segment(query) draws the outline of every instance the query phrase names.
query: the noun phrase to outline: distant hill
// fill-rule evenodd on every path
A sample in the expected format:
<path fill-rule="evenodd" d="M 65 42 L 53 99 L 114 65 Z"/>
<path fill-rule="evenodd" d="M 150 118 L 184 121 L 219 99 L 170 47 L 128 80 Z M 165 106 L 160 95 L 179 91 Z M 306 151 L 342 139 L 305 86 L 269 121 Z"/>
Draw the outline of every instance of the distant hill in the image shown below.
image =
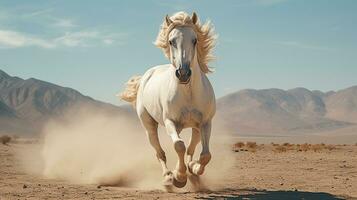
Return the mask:
<path fill-rule="evenodd" d="M 265 134 L 286 133 L 292 133 L 315 132 L 338 129 L 354 125 L 357 121 L 357 86 L 340 91 L 324 93 L 320 91 L 313 91 L 303 88 L 297 88 L 289 90 L 273 89 L 254 90 L 250 89 L 242 90 L 225 96 L 217 100 L 217 115 L 215 119 L 217 126 L 233 133 Z"/>
<path fill-rule="evenodd" d="M 343 90 L 341 90 L 327 97 L 325 102 L 327 111 L 326 116 L 327 117 L 333 119 L 345 121 L 355 123 L 357 123 L 357 86 L 354 86 Z"/>
<path fill-rule="evenodd" d="M 85 106 L 107 112 L 108 113 L 121 115 L 126 113 L 129 117 L 133 117 L 128 110 L 109 104 L 98 101 L 83 95 L 74 89 L 63 87 L 50 83 L 32 78 L 25 80 L 17 77 L 13 77 L 0 70 L 0 133 L 10 133 L 25 134 L 29 135 L 38 133 L 43 127 L 43 126 L 48 120 L 61 117 L 70 109 L 74 112 L 81 107 Z"/>

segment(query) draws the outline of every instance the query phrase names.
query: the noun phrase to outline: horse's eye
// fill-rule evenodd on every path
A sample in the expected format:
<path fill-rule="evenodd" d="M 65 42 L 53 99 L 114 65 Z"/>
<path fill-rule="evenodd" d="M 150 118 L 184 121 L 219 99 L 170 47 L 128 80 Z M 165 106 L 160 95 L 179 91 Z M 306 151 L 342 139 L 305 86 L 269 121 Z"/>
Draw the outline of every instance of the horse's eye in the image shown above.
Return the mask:
<path fill-rule="evenodd" d="M 197 40 L 196 37 L 193 41 L 193 44 L 196 45 L 197 44 Z"/>
<path fill-rule="evenodd" d="M 170 46 L 174 46 L 172 47 L 176 48 L 176 44 L 174 40 L 169 40 L 169 41 Z"/>

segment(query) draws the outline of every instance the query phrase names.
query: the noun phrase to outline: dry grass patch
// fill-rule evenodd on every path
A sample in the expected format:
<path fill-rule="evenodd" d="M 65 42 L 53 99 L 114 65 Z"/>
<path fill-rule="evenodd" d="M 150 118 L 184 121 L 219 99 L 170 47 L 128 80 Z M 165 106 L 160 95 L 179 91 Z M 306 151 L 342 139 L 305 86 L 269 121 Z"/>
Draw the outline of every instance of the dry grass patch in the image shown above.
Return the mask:
<path fill-rule="evenodd" d="M 324 150 L 328 150 L 331 151 L 336 149 L 338 148 L 334 145 L 327 145 L 323 143 L 317 144 L 311 144 L 307 143 L 301 144 L 297 144 L 283 143 L 282 145 L 276 144 L 272 145 L 276 148 L 273 148 L 273 151 L 278 153 L 290 151 L 292 150 L 300 152 L 308 152 L 306 151 L 320 152 Z"/>
<path fill-rule="evenodd" d="M 284 143 L 283 146 L 291 146 L 293 144 L 288 143 Z"/>
<path fill-rule="evenodd" d="M 298 147 L 300 148 L 296 150 L 301 151 L 305 152 L 309 150 L 310 150 L 311 144 L 305 143 L 303 144 L 302 144 Z"/>
<path fill-rule="evenodd" d="M 326 149 L 330 151 L 337 149 L 338 148 L 334 145 L 330 145 L 332 144 L 325 146 Z"/>
<path fill-rule="evenodd" d="M 287 152 L 287 150 L 288 150 L 286 146 L 282 145 L 276 145 L 274 149 L 272 150 L 275 152 L 280 153 Z"/>
<path fill-rule="evenodd" d="M 234 144 L 234 148 L 242 148 L 246 145 L 242 142 L 238 142 Z"/>
<path fill-rule="evenodd" d="M 242 151 L 256 152 L 258 147 L 257 143 L 255 142 L 249 142 L 249 141 L 245 143 L 243 142 L 238 142 L 233 145 L 233 151 L 237 152 Z M 261 145 L 262 149 L 264 145 Z"/>
<path fill-rule="evenodd" d="M 321 152 L 324 148 L 324 146 L 320 144 L 313 144 L 315 145 L 311 145 L 311 150 L 315 152 Z"/>
<path fill-rule="evenodd" d="M 281 144 L 273 143 L 274 142 L 270 143 L 273 148 L 271 150 L 276 153 L 280 153 L 292 151 L 302 152 L 306 152 L 310 151 L 315 152 L 321 152 L 325 150 L 331 151 L 336 149 L 338 148 L 337 146 L 339 145 L 330 145 L 332 144 L 327 145 L 323 143 L 317 144 L 311 144 L 307 143 L 301 144 L 294 144 L 286 142 L 286 143 Z M 255 142 L 249 142 L 249 141 L 245 143 L 243 142 L 238 142 L 233 145 L 233 151 L 237 152 L 244 151 L 255 152 L 259 150 L 265 150 L 269 149 L 270 151 L 270 148 L 266 148 L 264 144 L 259 144 L 259 145 Z"/>
<path fill-rule="evenodd" d="M 253 149 L 257 148 L 257 143 L 255 142 L 247 142 L 246 144 L 248 148 L 252 148 Z"/>
<path fill-rule="evenodd" d="M 270 144 L 273 146 L 278 146 L 280 145 L 273 142 Z"/>

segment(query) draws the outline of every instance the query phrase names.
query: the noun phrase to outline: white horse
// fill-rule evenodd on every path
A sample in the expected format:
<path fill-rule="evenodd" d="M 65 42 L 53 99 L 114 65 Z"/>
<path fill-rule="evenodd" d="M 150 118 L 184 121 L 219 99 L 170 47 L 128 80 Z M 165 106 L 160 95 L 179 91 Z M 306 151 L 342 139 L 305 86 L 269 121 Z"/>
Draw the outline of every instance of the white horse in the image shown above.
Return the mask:
<path fill-rule="evenodd" d="M 162 166 L 165 186 L 175 185 L 177 187 L 185 187 L 187 180 L 187 176 L 186 172 L 187 168 L 190 173 L 196 176 L 202 175 L 206 166 L 212 157 L 209 148 L 209 143 L 211 131 L 212 121 L 216 108 L 214 91 L 205 73 L 207 73 L 211 71 L 207 64 L 212 59 L 211 52 L 214 46 L 215 38 L 212 27 L 209 22 L 201 25 L 195 12 L 192 17 L 183 12 L 179 12 L 170 17 L 166 16 L 160 30 L 155 44 L 164 51 L 165 55 L 169 58 L 171 64 L 156 66 L 150 69 L 142 76 L 132 77 L 128 82 L 125 91 L 121 94 L 121 98 L 126 101 L 133 103 L 142 124 L 145 129 L 151 145 L 156 150 L 156 155 Z M 158 124 L 165 126 L 167 133 L 172 139 L 174 148 L 178 155 L 178 162 L 175 170 L 172 172 L 167 168 L 165 153 L 161 147 L 157 132 Z M 185 128 L 192 128 L 192 134 L 187 151 L 184 143 L 179 134 Z M 193 156 L 196 146 L 201 140 L 202 146 L 202 151 L 198 160 L 193 160 Z M 187 162 L 185 165 L 185 153 L 187 153 Z"/>

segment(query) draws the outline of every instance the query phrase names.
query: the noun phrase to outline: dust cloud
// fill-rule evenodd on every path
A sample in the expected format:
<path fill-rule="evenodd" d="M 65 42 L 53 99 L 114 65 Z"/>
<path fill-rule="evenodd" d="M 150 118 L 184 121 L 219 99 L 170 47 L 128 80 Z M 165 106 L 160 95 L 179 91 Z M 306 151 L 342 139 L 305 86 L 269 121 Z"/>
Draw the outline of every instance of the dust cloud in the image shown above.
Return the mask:
<path fill-rule="evenodd" d="M 133 187 L 143 189 L 162 189 L 161 182 L 163 180 L 162 171 L 159 163 L 156 158 L 154 150 L 149 144 L 147 137 L 144 130 L 138 122 L 127 115 L 113 115 L 100 111 L 86 108 L 79 112 L 68 114 L 65 120 L 54 120 L 48 123 L 43 132 L 41 141 L 40 156 L 42 160 L 42 166 L 30 167 L 41 169 L 41 174 L 48 178 L 60 179 L 79 184 L 94 184 L 123 187 Z M 211 142 L 211 147 L 212 159 L 206 168 L 205 174 L 201 178 L 201 182 L 205 188 L 214 189 L 218 189 L 225 186 L 225 182 L 231 173 L 235 160 L 230 149 L 229 138 L 223 137 L 217 133 L 212 133 Z M 174 169 L 177 159 L 177 155 L 174 151 L 170 137 L 160 128 L 159 133 L 160 140 L 168 160 L 168 165 L 171 170 Z M 187 146 L 189 142 L 189 130 L 185 130 L 181 134 Z M 197 160 L 201 150 L 200 144 L 196 148 L 195 156 Z M 32 165 L 27 162 L 27 165 Z"/>

